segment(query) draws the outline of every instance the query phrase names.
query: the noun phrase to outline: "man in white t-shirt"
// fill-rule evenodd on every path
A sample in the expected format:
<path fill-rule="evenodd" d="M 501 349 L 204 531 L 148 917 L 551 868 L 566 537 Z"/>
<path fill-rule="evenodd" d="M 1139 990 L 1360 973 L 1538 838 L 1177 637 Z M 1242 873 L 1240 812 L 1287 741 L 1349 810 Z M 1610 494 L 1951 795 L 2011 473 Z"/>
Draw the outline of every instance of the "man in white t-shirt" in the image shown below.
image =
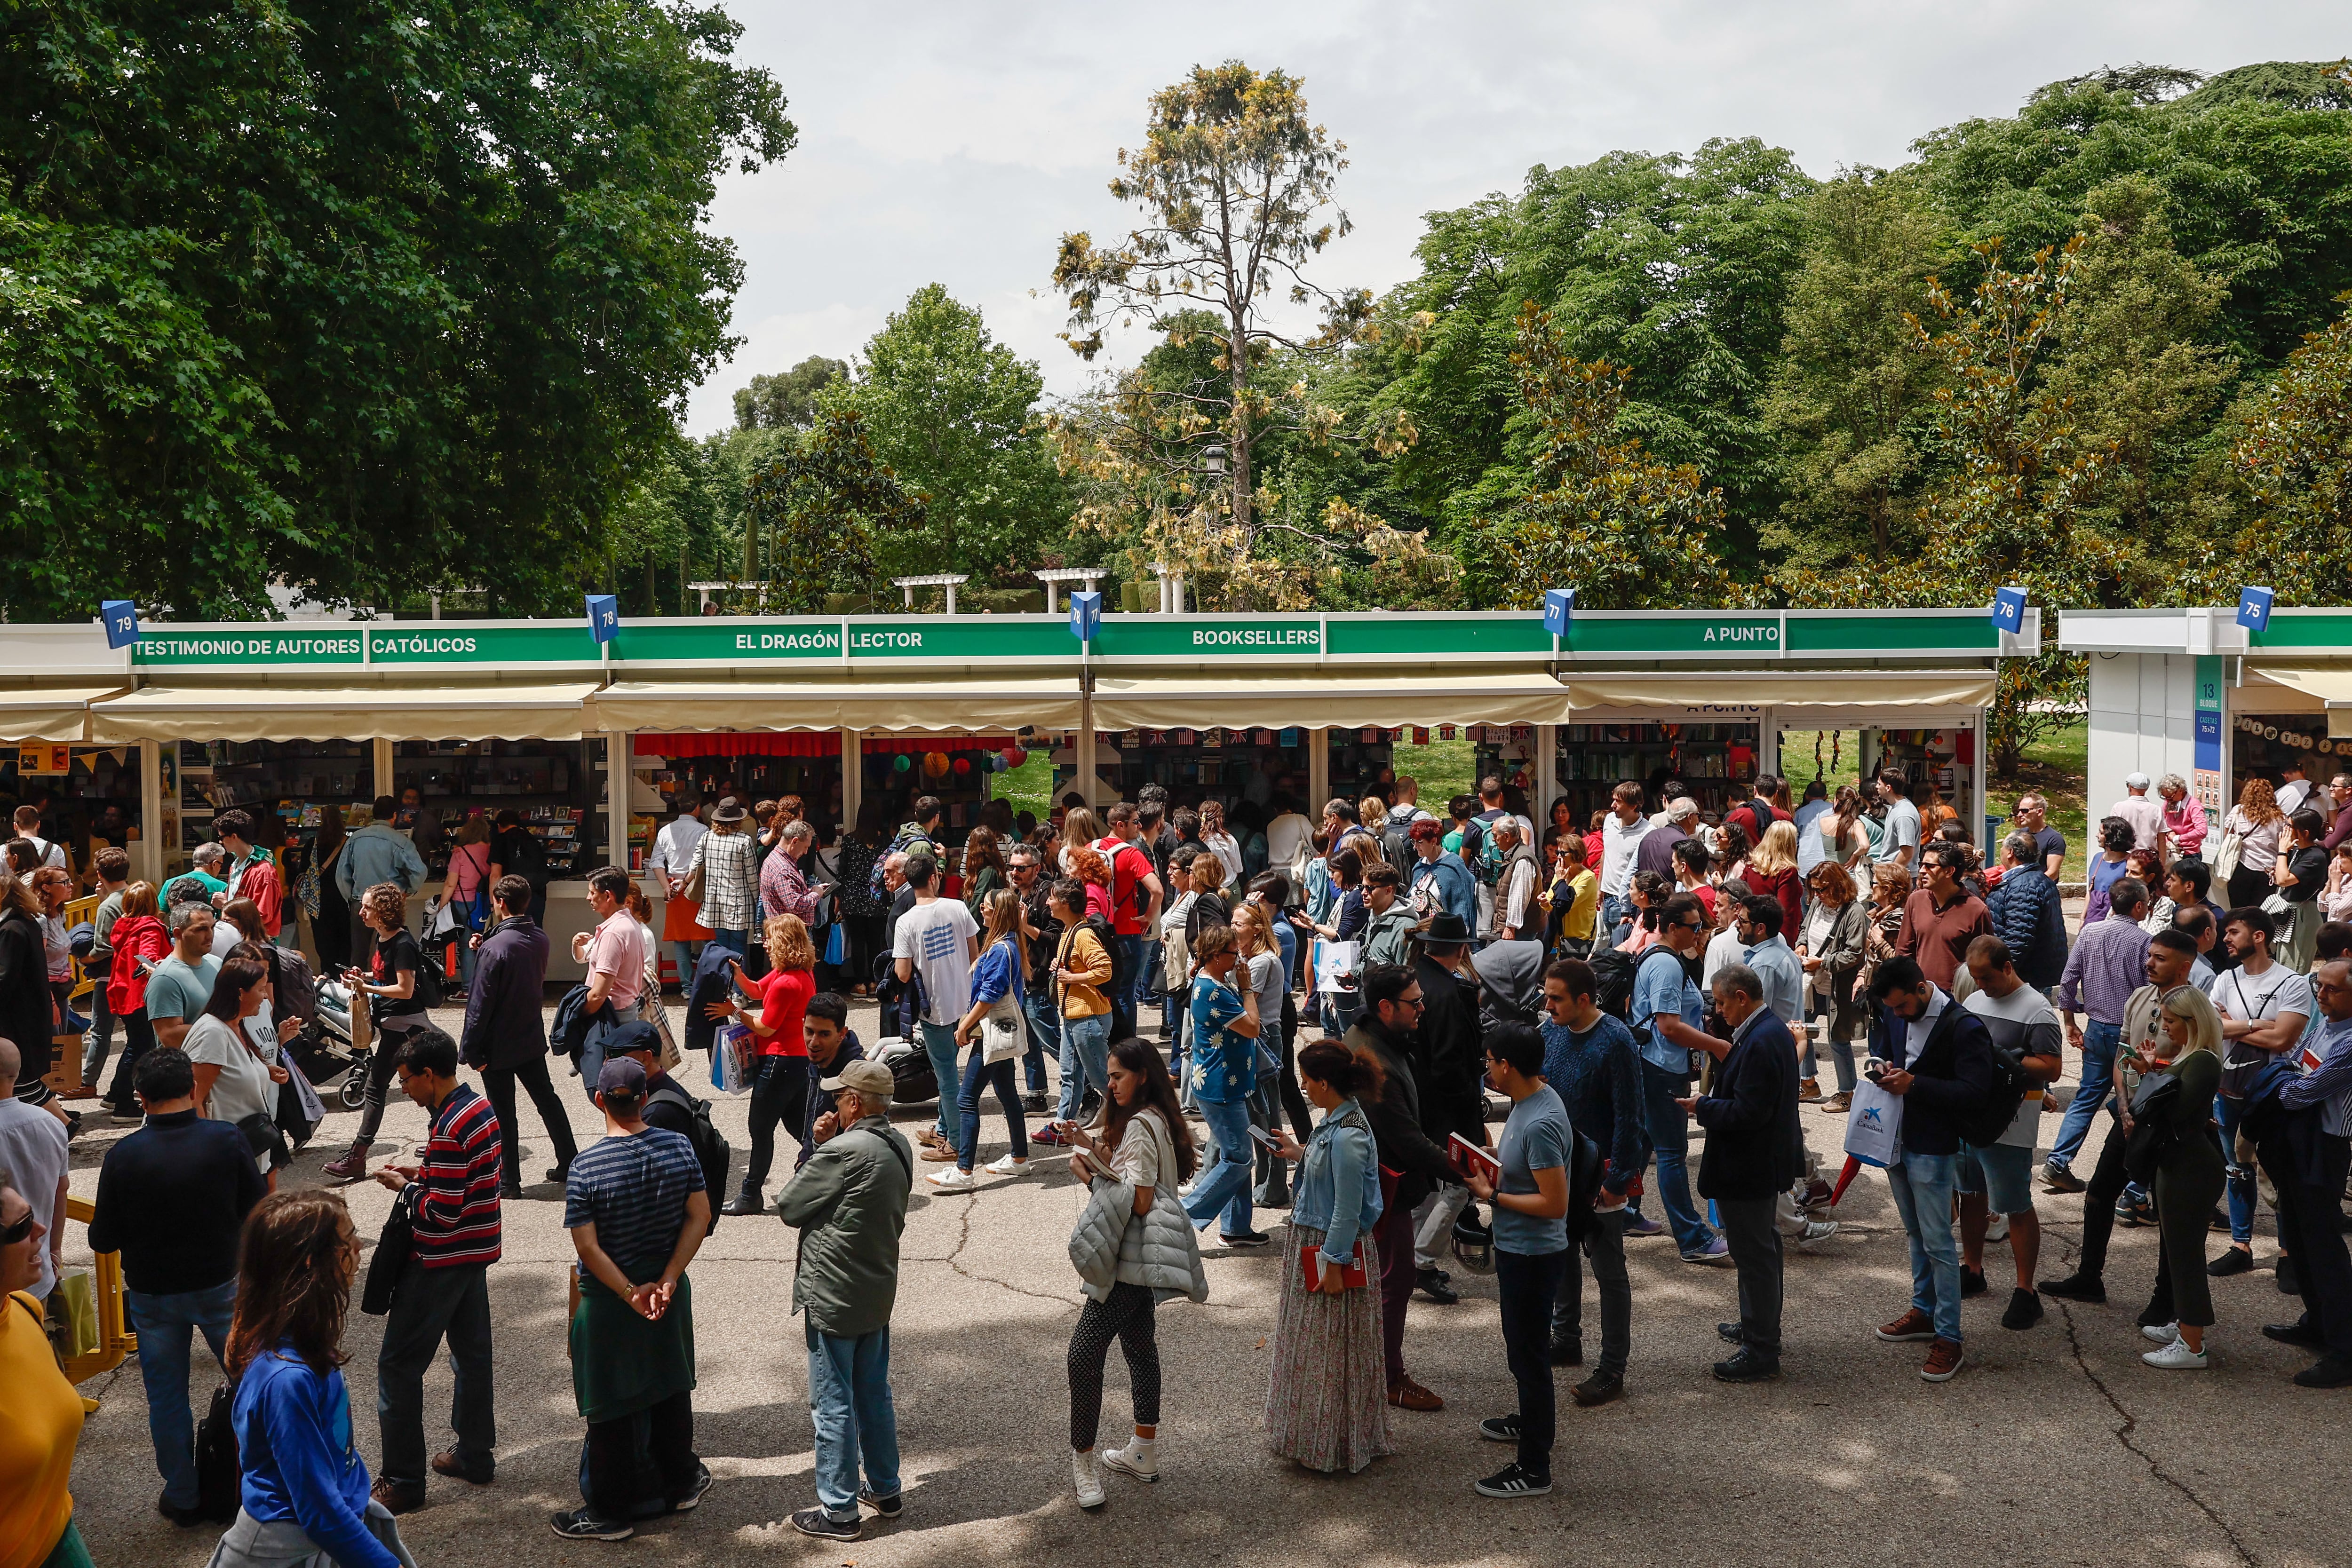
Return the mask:
<path fill-rule="evenodd" d="M 2282 768 L 2282 780 L 2273 796 L 2278 809 L 2283 814 L 2290 816 L 2310 800 L 2315 788 L 2307 776 L 2304 762 L 2298 758 L 2286 761 Z"/>
<path fill-rule="evenodd" d="M 37 805 L 26 804 L 16 809 L 13 819 L 16 836 L 26 839 L 35 848 L 39 866 L 68 870 L 63 846 L 47 840 L 38 831 L 41 821 L 41 810 Z"/>
<path fill-rule="evenodd" d="M 1961 1144 L 1959 1198 L 1963 1296 L 1986 1291 L 1983 1258 L 1991 1211 L 2007 1215 L 2016 1281 L 2001 1321 L 2005 1328 L 2023 1331 L 2044 1315 L 2035 1282 L 2041 1233 L 2031 1191 L 2038 1128 L 2043 1107 L 2043 1085 L 2055 1082 L 2063 1068 L 2063 1036 L 2059 1019 L 2045 997 L 2021 979 L 2007 945 L 1995 936 L 1979 936 L 1967 948 L 1965 973 L 1972 986 L 1961 1005 L 1985 1022 L 1996 1052 L 2015 1058 L 2031 1083 L 2009 1128 L 1990 1146 Z"/>
<path fill-rule="evenodd" d="M 68 1136 L 64 1123 L 48 1109 L 16 1100 L 15 1090 L 22 1058 L 16 1043 L 0 1038 L 0 1164 L 10 1175 L 12 1186 L 24 1197 L 48 1234 L 35 1254 L 39 1274 L 29 1288 L 33 1296 L 45 1301 L 56 1283 L 65 1230 L 68 1163 Z"/>
<path fill-rule="evenodd" d="M 1636 848 L 1651 830 L 1650 821 L 1642 812 L 1643 795 L 1641 784 L 1627 780 L 1614 787 L 1611 812 L 1602 819 L 1603 849 L 1600 877 L 1601 899 L 1601 928 L 1595 940 L 1617 941 L 1619 927 L 1632 914 L 1630 889 Z"/>
<path fill-rule="evenodd" d="M 915 893 L 915 904 L 898 918 L 893 943 L 896 973 L 902 985 L 919 977 L 924 999 L 918 1024 L 938 1082 L 939 1112 L 936 1125 L 923 1135 L 925 1159 L 946 1160 L 955 1158 L 956 1124 L 960 1055 L 954 1030 L 971 1005 L 971 969 L 977 956 L 978 926 L 961 900 L 941 898 L 937 891 L 938 863 L 928 852 L 909 853 L 903 868 L 907 886 Z"/>
<path fill-rule="evenodd" d="M 1879 793 L 1886 807 L 1878 862 L 1894 863 L 1909 870 L 1916 869 L 1921 841 L 1921 817 L 1916 805 L 1909 798 L 1907 779 L 1900 771 L 1890 768 L 1880 774 Z"/>
<path fill-rule="evenodd" d="M 2224 1091 L 2234 1077 L 2232 1070 L 2293 1051 L 2300 1042 L 2315 1006 L 2307 978 L 2273 961 L 2270 950 L 2276 930 L 2270 914 L 2257 907 L 2232 911 L 2225 924 L 2221 940 L 2238 965 L 2215 976 L 2206 993 L 2222 1019 Z M 2253 1269 L 2252 1239 L 2257 1196 L 2253 1171 L 2235 1160 L 2238 1125 L 2246 1103 L 2225 1092 L 2217 1101 L 2221 1145 L 2228 1160 L 2227 1200 L 2232 1247 L 2208 1265 L 2208 1272 L 2218 1277 L 2245 1272 Z"/>

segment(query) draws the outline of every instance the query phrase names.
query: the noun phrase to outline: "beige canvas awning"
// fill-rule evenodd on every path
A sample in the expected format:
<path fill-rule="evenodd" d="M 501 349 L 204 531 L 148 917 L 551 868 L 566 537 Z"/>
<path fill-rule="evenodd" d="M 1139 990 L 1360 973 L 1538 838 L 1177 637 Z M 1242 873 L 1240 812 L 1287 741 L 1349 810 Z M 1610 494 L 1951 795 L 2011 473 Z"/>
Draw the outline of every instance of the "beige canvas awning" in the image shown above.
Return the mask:
<path fill-rule="evenodd" d="M 1565 683 L 1570 701 L 1581 719 L 1588 709 L 1637 709 L 1663 706 L 1772 706 L 1785 709 L 1835 710 L 1944 710 L 1981 708 L 1990 705 L 1996 678 L 1990 672 L 1961 671 L 1934 674 L 1881 674 L 1874 673 L 1795 673 L 1751 676 L 1683 673 L 1652 678 L 1633 675 L 1573 678 Z"/>
<path fill-rule="evenodd" d="M 1528 724 L 1563 722 L 1569 716 L 1566 688 L 1541 673 L 1435 674 L 1386 677 L 1330 675 L 1304 670 L 1266 678 L 1168 677 L 1143 679 L 1097 678 L 1093 697 L 1093 722 L 1100 729 L 1247 727 L 1359 727 L 1443 724 Z"/>
<path fill-rule="evenodd" d="M 1081 690 L 1076 678 L 976 681 L 899 681 L 862 683 L 621 682 L 600 691 L 593 702 L 593 727 L 614 731 L 742 731 L 855 728 L 875 730 L 965 731 L 1076 728 L 1081 725 Z"/>
<path fill-rule="evenodd" d="M 2284 666 L 2263 664 L 2249 672 L 2268 680 L 2320 699 L 2327 709 L 2328 733 L 2334 738 L 2352 737 L 2352 664 Z"/>
<path fill-rule="evenodd" d="M 91 738 L 109 743 L 140 740 L 373 740 L 580 739 L 585 729 L 585 703 L 596 687 L 581 684 L 402 688 L 196 687 L 141 690 L 90 706 Z"/>
<path fill-rule="evenodd" d="M 93 687 L 32 689 L 0 692 L 0 741 L 82 742 L 88 737 L 89 704 L 114 695 L 124 689 L 119 685 Z"/>

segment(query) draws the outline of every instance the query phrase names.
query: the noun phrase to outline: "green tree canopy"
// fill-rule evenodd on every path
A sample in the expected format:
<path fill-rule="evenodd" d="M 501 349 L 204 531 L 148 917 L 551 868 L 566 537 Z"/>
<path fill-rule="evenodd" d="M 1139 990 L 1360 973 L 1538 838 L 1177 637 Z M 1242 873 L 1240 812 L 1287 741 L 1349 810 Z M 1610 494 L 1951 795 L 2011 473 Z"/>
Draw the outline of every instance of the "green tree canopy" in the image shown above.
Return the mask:
<path fill-rule="evenodd" d="M 732 397 L 738 429 L 805 429 L 816 420 L 818 394 L 832 382 L 848 378 L 849 367 L 845 362 L 814 354 L 785 371 L 775 375 L 755 375 L 748 386 L 737 390 Z"/>
<path fill-rule="evenodd" d="M 781 158 L 794 138 L 775 83 L 730 59 L 740 27 L 718 8 L 641 0 L 252 0 L 233 8 L 62 0 L 17 12 L 0 37 L 0 276 L 14 277 L 0 351 L 0 607 L 19 619 L 81 619 L 101 595 L 121 593 L 184 616 L 268 613 L 273 578 L 324 601 L 388 603 L 433 586 L 478 586 L 505 612 L 564 604 L 608 569 L 607 520 L 667 451 L 682 394 L 722 355 L 740 267 L 730 244 L 701 230 L 719 169 Z"/>

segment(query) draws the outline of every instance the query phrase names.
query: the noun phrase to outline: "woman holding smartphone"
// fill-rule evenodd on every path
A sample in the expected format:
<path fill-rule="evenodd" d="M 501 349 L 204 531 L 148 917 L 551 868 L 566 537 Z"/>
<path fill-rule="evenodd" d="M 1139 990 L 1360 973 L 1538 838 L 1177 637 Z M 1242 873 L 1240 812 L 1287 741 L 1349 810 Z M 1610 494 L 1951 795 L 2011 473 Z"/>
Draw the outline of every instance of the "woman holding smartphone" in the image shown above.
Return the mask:
<path fill-rule="evenodd" d="M 1132 1221 L 1122 1230 L 1114 1285 L 1098 1300 L 1090 1288 L 1068 1348 L 1074 1480 L 1080 1506 L 1093 1510 L 1105 1501 L 1097 1464 L 1148 1482 L 1160 1479 L 1155 1449 L 1161 1380 L 1153 1315 L 1160 1295 L 1145 1258 L 1145 1227 Z M 1174 1085 L 1156 1050 L 1131 1036 L 1111 1047 L 1108 1091 L 1091 1133 L 1071 1119 L 1057 1124 L 1071 1147 L 1070 1172 L 1082 1182 L 1114 1181 L 1134 1187 L 1132 1213 L 1138 1222 L 1194 1172 L 1198 1155 L 1176 1101 Z M 1129 1447 L 1095 1453 L 1105 1364 L 1112 1339 L 1118 1339 L 1129 1371 L 1135 1438 Z"/>
<path fill-rule="evenodd" d="M 1302 1089 L 1323 1116 L 1303 1146 L 1281 1131 L 1275 1134 L 1277 1153 L 1300 1166 L 1285 1249 L 1265 1416 L 1266 1444 L 1272 1453 L 1320 1471 L 1355 1473 L 1395 1448 L 1389 1424 L 1381 1301 L 1374 1287 L 1381 1265 L 1373 1234 L 1383 1210 L 1373 1132 L 1360 1101 L 1380 1097 L 1383 1072 L 1376 1061 L 1328 1039 L 1310 1043 L 1297 1058 Z"/>

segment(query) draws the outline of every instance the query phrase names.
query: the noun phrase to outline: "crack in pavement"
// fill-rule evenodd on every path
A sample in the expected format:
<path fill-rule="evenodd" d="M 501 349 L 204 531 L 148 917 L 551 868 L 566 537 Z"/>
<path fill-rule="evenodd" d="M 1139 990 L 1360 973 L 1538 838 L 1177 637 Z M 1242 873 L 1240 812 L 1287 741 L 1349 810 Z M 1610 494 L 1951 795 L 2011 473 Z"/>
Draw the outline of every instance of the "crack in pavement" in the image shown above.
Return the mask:
<path fill-rule="evenodd" d="M 2058 1299 L 2059 1314 L 2065 1326 L 2068 1349 L 2079 1371 L 2122 1422 L 2113 1434 L 2118 1444 L 2146 1465 L 2153 1478 L 2173 1489 L 2206 1516 L 2225 1539 L 2246 1568 L 2259 1568 L 2259 1559 L 2221 1512 L 2181 1479 L 2168 1471 L 2154 1455 L 2133 1441 L 2138 1420 L 2098 1374 L 2087 1364 L 2069 1302 Z M 2070 1261 L 2079 1260 L 2079 1247 L 2066 1249 L 2074 1254 Z"/>
<path fill-rule="evenodd" d="M 978 1200 L 978 1194 L 968 1195 L 960 1219 L 960 1234 L 956 1246 L 943 1260 L 959 1276 L 973 1281 L 995 1285 L 1017 1295 L 1051 1302 L 1065 1308 L 1076 1308 L 1068 1298 L 1027 1289 L 993 1277 L 975 1273 L 964 1267 L 959 1260 L 971 1240 L 970 1226 Z"/>

